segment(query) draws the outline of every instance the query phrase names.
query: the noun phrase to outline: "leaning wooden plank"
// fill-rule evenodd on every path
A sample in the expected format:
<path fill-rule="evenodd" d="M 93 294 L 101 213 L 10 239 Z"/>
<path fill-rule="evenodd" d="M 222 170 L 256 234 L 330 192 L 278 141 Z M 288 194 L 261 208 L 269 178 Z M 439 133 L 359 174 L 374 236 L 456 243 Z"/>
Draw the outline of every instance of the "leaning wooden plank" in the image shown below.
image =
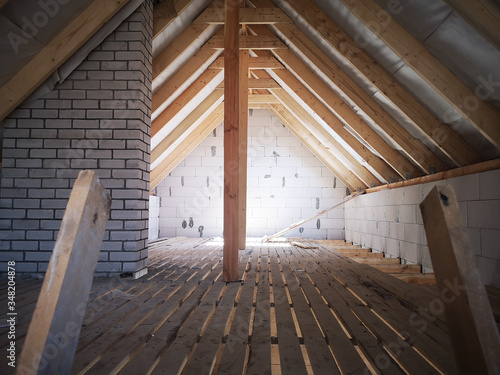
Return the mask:
<path fill-rule="evenodd" d="M 40 295 L 19 362 L 18 374 L 57 373 L 69 373 L 71 369 L 95 268 L 108 218 L 111 202 L 108 194 L 93 171 L 81 171 L 71 193 L 44 281 Z"/>
<path fill-rule="evenodd" d="M 0 122 L 25 99 L 59 67 L 70 57 L 114 15 L 128 2 L 127 0 L 105 1 L 95 0 L 32 59 L 18 71 L 16 75 L 12 78 L 0 88 Z"/>
<path fill-rule="evenodd" d="M 420 205 L 433 266 L 445 312 L 455 356 L 460 372 L 464 374 L 478 373 L 485 374 L 500 374 L 500 337 L 495 325 L 485 289 L 481 281 L 475 253 L 467 236 L 463 225 L 463 221 L 454 189 L 449 184 L 436 185 Z M 450 285 L 458 286 L 454 294 L 450 289 Z"/>
<path fill-rule="evenodd" d="M 304 220 L 301 220 L 300 222 L 293 224 L 287 228 L 284 229 L 271 236 L 267 237 L 266 240 L 268 242 L 283 235 L 284 234 L 298 227 L 304 223 L 308 222 L 315 219 L 328 212 L 346 203 L 352 199 L 359 195 L 364 194 L 364 190 L 348 196 L 344 198 L 344 200 L 337 204 L 327 209 L 320 211 L 314 216 Z"/>
<path fill-rule="evenodd" d="M 319 247 L 315 245 L 308 245 L 298 241 L 292 241 L 291 244 L 293 246 L 297 246 L 306 249 L 315 249 Z"/>

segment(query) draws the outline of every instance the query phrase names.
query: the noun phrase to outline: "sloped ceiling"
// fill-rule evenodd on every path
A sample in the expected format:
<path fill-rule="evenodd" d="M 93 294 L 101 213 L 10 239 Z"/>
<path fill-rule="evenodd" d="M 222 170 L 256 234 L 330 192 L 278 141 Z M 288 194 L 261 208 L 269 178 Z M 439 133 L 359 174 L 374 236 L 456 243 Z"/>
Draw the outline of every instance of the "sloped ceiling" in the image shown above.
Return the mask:
<path fill-rule="evenodd" d="M 464 11 L 462 4 L 456 12 L 442 1 L 340 0 L 249 0 L 240 11 L 241 25 L 240 50 L 249 50 L 249 108 L 268 108 L 339 177 L 353 190 L 416 177 L 500 157 L 500 58 L 498 35 L 483 26 L 487 18 L 500 21 L 498 5 L 485 0 L 488 17 L 464 19 L 458 15 Z M 223 45 L 224 1 L 205 2 L 174 0 L 155 4 L 155 39 L 154 43 L 151 190 L 223 120 Z"/>

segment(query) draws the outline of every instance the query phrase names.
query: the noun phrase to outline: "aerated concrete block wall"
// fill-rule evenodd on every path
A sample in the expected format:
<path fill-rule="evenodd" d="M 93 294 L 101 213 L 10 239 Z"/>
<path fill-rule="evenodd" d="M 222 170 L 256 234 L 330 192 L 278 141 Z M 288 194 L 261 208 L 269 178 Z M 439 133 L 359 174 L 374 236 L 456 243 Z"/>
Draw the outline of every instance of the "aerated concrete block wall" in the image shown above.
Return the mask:
<path fill-rule="evenodd" d="M 346 195 L 346 186 L 335 176 L 276 118 L 267 110 L 251 110 L 249 114 L 247 225 L 247 237 L 260 237 L 273 234 L 293 223 L 312 216 L 320 209 L 328 208 L 341 201 Z M 160 237 L 181 236 L 209 237 L 222 236 L 223 222 L 223 125 L 221 124 L 157 187 L 156 192 L 161 201 L 160 206 Z M 316 239 L 344 239 L 344 213 L 341 207 L 288 233 L 287 236 L 303 236 Z"/>
<path fill-rule="evenodd" d="M 130 272 L 137 276 L 147 272 L 147 258 L 149 179 L 149 162 L 152 56 L 151 51 L 152 19 L 152 1 L 146 1 L 97 48 L 83 62 L 66 80 L 42 98 L 22 105 L 4 121 L 3 165 L 0 195 L 1 199 L 0 226 L 1 245 L 0 262 L 16 261 L 16 272 L 45 273 L 52 252 L 71 189 L 79 172 L 85 169 L 95 170 L 112 198 L 111 212 L 96 272 L 110 274 Z"/>
<path fill-rule="evenodd" d="M 455 189 L 466 229 L 476 254 L 482 279 L 485 284 L 493 284 L 500 288 L 500 188 L 500 169 L 446 180 L 435 183 L 430 183 L 397 189 L 385 190 L 370 194 L 359 196 L 346 204 L 345 212 L 346 240 L 371 248 L 377 252 L 384 252 L 387 257 L 401 257 L 404 262 L 411 264 L 422 264 L 425 272 L 433 272 L 419 205 L 433 187 L 439 183 L 450 183 Z"/>

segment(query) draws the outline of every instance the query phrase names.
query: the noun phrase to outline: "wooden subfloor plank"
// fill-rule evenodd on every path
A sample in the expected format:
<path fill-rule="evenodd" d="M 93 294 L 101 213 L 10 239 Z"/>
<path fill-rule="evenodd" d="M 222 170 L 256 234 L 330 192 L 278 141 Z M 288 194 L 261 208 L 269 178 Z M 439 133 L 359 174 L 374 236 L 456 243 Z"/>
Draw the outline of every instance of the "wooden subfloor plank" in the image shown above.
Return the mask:
<path fill-rule="evenodd" d="M 329 375 L 340 374 L 339 370 L 329 349 L 326 341 L 307 302 L 293 273 L 287 258 L 284 254 L 283 249 L 279 247 L 278 253 L 288 289 L 290 293 L 293 305 L 299 324 L 312 369 L 315 375 Z"/>
<path fill-rule="evenodd" d="M 274 303 L 276 315 L 277 333 L 280 357 L 281 373 L 285 375 L 289 374 L 306 373 L 306 367 L 302 353 L 298 336 L 294 326 L 294 322 L 282 277 L 275 248 L 270 246 L 269 250 L 273 292 L 274 296 Z"/>
<path fill-rule="evenodd" d="M 251 268 L 246 272 L 247 274 L 243 283 L 241 291 L 236 309 L 218 368 L 217 374 L 231 375 L 236 374 L 242 374 L 246 365 L 248 345 L 249 345 L 249 334 L 250 320 L 253 308 L 253 304 L 249 302 L 253 300 L 254 290 L 258 274 L 257 264 L 260 252 L 259 248 L 254 248 L 251 261 Z"/>
<path fill-rule="evenodd" d="M 211 374 L 215 363 L 218 351 L 220 350 L 230 315 L 235 303 L 235 298 L 241 287 L 240 283 L 229 283 L 225 292 L 216 308 L 215 312 L 197 346 L 196 349 L 184 370 L 184 375 Z"/>
<path fill-rule="evenodd" d="M 78 356 L 78 367 L 76 360 L 73 373 L 83 370 L 90 373 L 97 373 L 110 366 L 114 359 L 108 358 L 116 354 L 116 346 L 125 345 L 120 343 L 124 337 L 130 337 L 137 332 L 141 339 L 145 339 L 150 331 L 145 329 L 139 332 L 135 328 L 145 320 L 150 321 L 157 315 L 164 317 L 176 310 L 180 305 L 187 293 L 193 292 L 205 272 L 193 268 L 191 272 L 187 272 L 172 282 L 156 283 L 139 297 L 134 299 L 124 308 L 100 321 L 100 329 L 94 327 L 94 331 L 98 332 L 98 336 L 86 342 L 91 344 L 86 346 Z M 137 341 L 127 341 L 129 346 L 136 345 Z M 194 260 L 193 266 L 197 264 L 198 260 Z M 112 323 L 120 321 L 120 324 Z M 130 353 L 126 350 L 125 354 Z M 168 312 L 163 310 L 167 308 Z"/>
<path fill-rule="evenodd" d="M 271 341 L 270 292 L 268 264 L 268 248 L 262 245 L 259 267 L 259 278 L 256 304 L 254 312 L 254 318 L 253 322 L 249 356 L 246 375 L 260 375 L 271 374 Z"/>
<path fill-rule="evenodd" d="M 220 280 L 214 283 L 195 309 L 193 313 L 178 331 L 172 343 L 163 355 L 151 374 L 179 374 L 181 373 L 196 342 L 201 335 L 203 329 L 211 317 L 225 285 L 225 283 Z"/>
<path fill-rule="evenodd" d="M 342 327 L 331 312 L 329 307 L 310 279 L 312 270 L 308 270 L 304 268 L 304 264 L 299 263 L 293 254 L 290 253 L 289 260 L 293 268 L 294 272 L 300 283 L 300 285 L 305 294 L 332 351 L 338 366 L 342 373 L 362 373 L 365 367 L 362 359 L 356 350 L 353 343 L 344 331 Z M 294 252 L 299 248 L 293 248 Z"/>
<path fill-rule="evenodd" d="M 359 264 L 353 269 L 351 264 L 339 256 L 330 259 L 320 254 L 313 262 L 322 266 L 330 275 L 334 274 L 337 279 L 342 281 L 342 285 L 336 280 L 330 285 L 335 286 L 335 290 L 347 301 L 352 300 L 351 308 L 359 317 L 363 316 L 369 320 L 364 323 L 373 331 L 378 333 L 379 337 L 387 346 L 392 342 L 399 343 L 398 359 L 401 365 L 407 369 L 416 368 L 426 369 L 432 373 L 432 369 L 429 364 L 416 354 L 407 342 L 402 340 L 398 341 L 397 337 L 387 326 L 379 324 L 378 320 L 372 320 L 372 315 L 366 311 L 367 307 L 355 306 L 356 298 L 362 298 L 364 303 L 368 303 L 370 308 L 389 323 L 403 336 L 409 336 L 408 341 L 427 357 L 432 359 L 433 363 L 445 370 L 452 372 L 456 370 L 453 359 L 450 355 L 448 336 L 436 326 L 432 320 L 426 321 L 427 327 L 433 329 L 425 329 L 421 332 L 408 323 L 420 318 L 414 312 L 407 309 L 395 300 L 390 293 L 369 282 L 362 280 L 367 274 L 376 274 L 380 271 L 365 267 L 361 268 Z M 415 289 L 410 285 L 405 284 L 407 291 Z M 418 287 L 414 290 L 421 292 Z M 361 272 L 357 276 L 355 271 Z M 432 333 L 432 338 L 427 335 Z M 387 276 L 381 272 L 381 276 Z M 370 327 L 369 323 L 374 324 Z"/>

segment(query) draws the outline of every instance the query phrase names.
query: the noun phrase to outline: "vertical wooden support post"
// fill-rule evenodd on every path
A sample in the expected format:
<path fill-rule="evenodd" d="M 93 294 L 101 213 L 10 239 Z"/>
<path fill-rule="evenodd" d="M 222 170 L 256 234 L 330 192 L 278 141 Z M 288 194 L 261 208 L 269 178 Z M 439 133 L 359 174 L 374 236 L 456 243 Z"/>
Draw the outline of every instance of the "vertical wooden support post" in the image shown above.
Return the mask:
<path fill-rule="evenodd" d="M 240 50 L 239 71 L 239 128 L 240 149 L 239 182 L 239 223 L 238 246 L 239 249 L 245 249 L 246 245 L 246 231 L 247 199 L 247 151 L 248 129 L 248 79 L 249 57 L 249 50 Z"/>
<path fill-rule="evenodd" d="M 239 112 L 239 11 L 241 0 L 225 0 L 225 7 L 224 63 L 224 222 L 223 277 L 224 281 L 238 281 L 238 236 L 240 226 L 239 222 L 240 216 L 238 191 L 239 187 L 240 158 Z"/>
<path fill-rule="evenodd" d="M 74 185 L 62 222 L 58 237 L 48 267 L 33 317 L 29 327 L 24 346 L 20 358 L 17 374 L 70 374 L 71 369 L 93 279 L 95 269 L 110 210 L 111 199 L 93 171 L 82 171 Z"/>
<path fill-rule="evenodd" d="M 463 221 L 453 187 L 444 184 L 435 186 L 420 205 L 432 262 L 440 294 L 440 301 L 445 313 L 457 364 L 461 374 L 500 374 L 500 338 L 484 286 L 481 282 L 474 251 L 465 232 Z"/>

